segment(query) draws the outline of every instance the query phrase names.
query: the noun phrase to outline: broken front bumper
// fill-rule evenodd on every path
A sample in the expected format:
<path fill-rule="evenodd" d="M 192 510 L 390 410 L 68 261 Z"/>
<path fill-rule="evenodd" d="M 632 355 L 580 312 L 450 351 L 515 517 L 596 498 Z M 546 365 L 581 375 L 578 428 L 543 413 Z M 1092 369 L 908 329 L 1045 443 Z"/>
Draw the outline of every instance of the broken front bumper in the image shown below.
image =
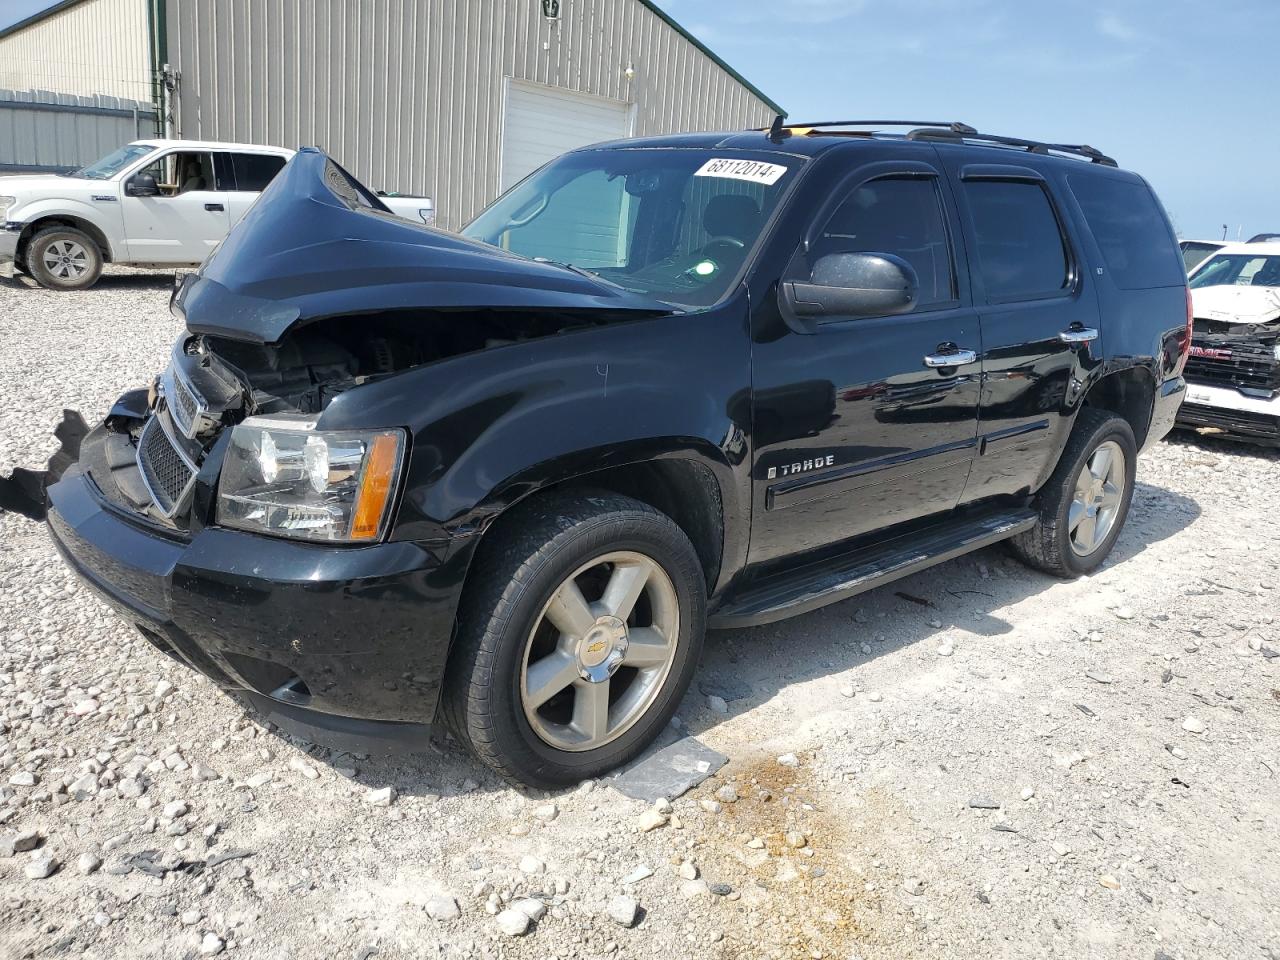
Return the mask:
<path fill-rule="evenodd" d="M 1233 388 L 1194 384 L 1188 386 L 1187 396 L 1178 413 L 1178 424 L 1186 427 L 1219 431 L 1240 439 L 1254 442 L 1280 444 L 1280 396 L 1268 398 L 1248 396 Z"/>
<path fill-rule="evenodd" d="M 161 530 L 107 501 L 92 477 L 78 464 L 48 489 L 47 521 L 56 547 L 79 575 L 162 652 L 200 671 L 229 692 L 240 694 L 284 726 L 310 725 L 309 739 L 333 745 L 404 736 L 402 725 L 434 722 L 461 584 L 459 551 L 435 550 L 413 542 L 391 542 L 356 548 L 328 547 L 209 527 L 187 536 Z M 103 441 L 100 427 L 83 442 L 86 448 Z"/>
<path fill-rule="evenodd" d="M 14 276 L 18 244 L 24 224 L 13 222 L 0 223 L 0 277 L 10 278 Z"/>

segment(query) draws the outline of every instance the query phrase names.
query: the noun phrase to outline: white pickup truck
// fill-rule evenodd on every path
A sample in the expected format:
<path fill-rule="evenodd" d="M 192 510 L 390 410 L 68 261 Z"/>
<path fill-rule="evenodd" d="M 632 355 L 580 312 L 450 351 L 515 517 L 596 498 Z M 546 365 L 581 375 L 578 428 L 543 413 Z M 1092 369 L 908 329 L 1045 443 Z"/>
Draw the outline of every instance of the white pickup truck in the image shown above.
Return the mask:
<path fill-rule="evenodd" d="M 239 220 L 294 153 L 291 149 L 247 144 L 172 140 L 140 140 L 126 145 L 98 161 L 67 175 L 0 176 L 0 276 L 12 277 L 15 270 L 29 274 L 39 285 L 56 290 L 84 289 L 95 284 L 106 262 L 142 267 L 197 266 Z M 379 199 L 395 214 L 431 224 L 435 217 L 430 198 L 379 194 Z"/>

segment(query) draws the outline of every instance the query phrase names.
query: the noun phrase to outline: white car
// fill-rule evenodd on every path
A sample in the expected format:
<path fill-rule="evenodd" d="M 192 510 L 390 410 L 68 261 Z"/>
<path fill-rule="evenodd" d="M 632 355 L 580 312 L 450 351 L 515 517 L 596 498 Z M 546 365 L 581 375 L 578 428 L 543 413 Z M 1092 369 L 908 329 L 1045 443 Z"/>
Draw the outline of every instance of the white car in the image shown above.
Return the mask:
<path fill-rule="evenodd" d="M 138 140 L 69 175 L 0 176 L 0 276 L 12 277 L 15 269 L 29 274 L 40 286 L 61 290 L 84 289 L 96 283 L 105 262 L 163 268 L 198 265 L 242 217 L 262 191 L 295 153 L 291 149 L 259 145 L 175 140 Z M 378 196 L 395 214 L 431 224 L 434 218 L 432 203 L 425 197 Z"/>
<path fill-rule="evenodd" d="M 1224 433 L 1243 440 L 1280 445 L 1280 242 L 1228 243 L 1197 267 L 1189 277 L 1193 300 L 1193 338 L 1185 374 L 1189 387 L 1177 421 L 1205 432 Z"/>

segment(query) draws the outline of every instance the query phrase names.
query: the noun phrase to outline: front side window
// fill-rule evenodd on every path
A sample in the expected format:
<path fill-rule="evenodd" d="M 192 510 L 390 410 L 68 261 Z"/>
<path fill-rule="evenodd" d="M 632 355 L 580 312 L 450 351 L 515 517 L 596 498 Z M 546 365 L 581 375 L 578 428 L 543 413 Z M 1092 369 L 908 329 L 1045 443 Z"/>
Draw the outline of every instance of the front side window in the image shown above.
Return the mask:
<path fill-rule="evenodd" d="M 1249 286 L 1280 287 L 1280 255 L 1220 254 L 1210 259 L 1194 273 L 1189 282 L 1190 287 L 1194 289 L 1216 286 Z"/>
<path fill-rule="evenodd" d="M 805 258 L 809 271 L 821 257 L 842 253 L 877 253 L 894 255 L 906 261 L 914 270 L 918 283 L 916 310 L 954 301 L 956 297 L 952 259 L 942 205 L 935 177 L 898 178 L 890 177 L 861 183 L 837 209 L 811 246 Z"/>
<path fill-rule="evenodd" d="M 166 154 L 137 172 L 154 177 L 159 188 L 161 196 L 172 197 L 191 192 L 202 191 L 211 191 L 219 189 L 215 175 L 212 155 L 208 153 L 183 151 Z"/>
<path fill-rule="evenodd" d="M 549 260 L 590 272 L 621 287 L 671 303 L 693 306 L 711 306 L 729 291 L 779 201 L 797 176 L 803 160 L 769 154 L 757 158 L 747 154 L 688 149 L 622 149 L 573 152 L 551 162 L 507 192 L 461 231 L 464 235 L 529 258 Z"/>
<path fill-rule="evenodd" d="M 993 302 L 1035 299 L 1062 293 L 1069 283 L 1069 268 L 1065 244 L 1057 218 L 1044 189 L 1039 183 L 1022 181 L 972 180 L 963 185 L 977 242 L 977 261 L 988 299 Z"/>
<path fill-rule="evenodd" d="M 232 153 L 230 155 L 236 186 L 239 191 L 261 192 L 284 167 L 286 160 L 281 156 L 262 154 Z"/>
<path fill-rule="evenodd" d="M 105 180 L 109 179 L 136 161 L 155 151 L 156 147 L 140 144 L 130 144 L 118 149 L 105 157 L 74 172 L 69 176 L 97 180 Z"/>

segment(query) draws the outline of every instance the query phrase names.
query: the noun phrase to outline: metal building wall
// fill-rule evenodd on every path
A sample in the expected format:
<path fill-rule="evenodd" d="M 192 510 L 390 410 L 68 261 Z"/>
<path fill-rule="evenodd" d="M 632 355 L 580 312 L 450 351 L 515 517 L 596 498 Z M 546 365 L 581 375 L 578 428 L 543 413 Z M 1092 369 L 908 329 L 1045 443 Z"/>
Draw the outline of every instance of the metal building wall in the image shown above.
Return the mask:
<path fill-rule="evenodd" d="M 88 0 L 71 6 L 0 39 L 0 87 L 22 91 L 41 91 L 82 96 L 105 96 L 145 102 L 152 98 L 149 57 L 147 0 Z"/>
<path fill-rule="evenodd" d="M 501 129 L 506 78 L 530 81 L 636 104 L 636 135 L 686 130 L 737 129 L 768 124 L 773 109 L 639 0 L 564 0 L 559 23 L 544 20 L 539 0 L 170 0 L 168 7 L 168 61 L 180 72 L 177 118 L 179 136 L 292 146 L 319 144 L 370 187 L 432 195 L 441 226 L 456 229 L 499 192 Z"/>
<path fill-rule="evenodd" d="M 78 168 L 117 149 L 121 144 L 154 135 L 156 114 L 152 104 L 105 96 L 20 92 L 0 89 L 0 173 L 21 171 L 64 172 Z"/>

